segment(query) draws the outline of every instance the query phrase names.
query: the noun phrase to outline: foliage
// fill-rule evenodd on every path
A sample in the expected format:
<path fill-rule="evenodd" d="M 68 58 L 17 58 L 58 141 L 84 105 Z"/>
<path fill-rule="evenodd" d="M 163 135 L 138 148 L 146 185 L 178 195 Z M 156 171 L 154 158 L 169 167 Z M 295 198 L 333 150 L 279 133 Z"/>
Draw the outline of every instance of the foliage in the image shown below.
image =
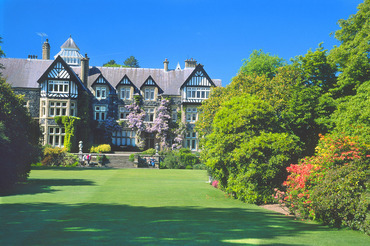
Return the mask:
<path fill-rule="evenodd" d="M 299 217 L 316 219 L 335 226 L 345 225 L 353 228 L 362 229 L 367 228 L 368 218 L 365 218 L 369 201 L 364 200 L 366 188 L 364 184 L 366 179 L 365 170 L 368 170 L 370 162 L 369 148 L 356 137 L 352 137 L 338 134 L 333 134 L 325 136 L 320 136 L 320 140 L 316 150 L 315 156 L 305 158 L 300 160 L 299 164 L 293 164 L 286 169 L 290 173 L 284 184 L 287 188 L 283 200 L 294 214 Z"/>
<path fill-rule="evenodd" d="M 135 158 L 135 154 L 130 154 L 129 159 L 129 161 L 134 162 Z"/>
<path fill-rule="evenodd" d="M 100 164 L 105 165 L 107 162 L 108 164 L 109 158 L 108 156 L 107 158 L 107 156 L 103 154 L 104 155 L 99 155 L 97 156 L 97 160 Z"/>
<path fill-rule="evenodd" d="M 188 166 L 192 169 L 194 165 L 199 164 L 199 158 L 188 149 L 184 148 L 182 148 L 182 149 L 169 151 L 165 157 L 163 162 L 161 164 L 161 168 L 174 169 L 183 169 L 188 168 Z"/>
<path fill-rule="evenodd" d="M 144 119 L 146 114 L 144 110 L 142 110 L 137 101 L 137 100 L 131 104 L 126 106 L 130 113 L 127 117 L 128 121 L 128 127 L 133 129 L 136 133 L 136 140 L 137 140 L 136 144 L 139 148 L 143 149 L 145 146 L 145 141 L 143 137 L 144 137 L 145 129 Z"/>
<path fill-rule="evenodd" d="M 129 66 L 117 64 L 115 60 L 111 60 L 106 63 L 102 65 L 104 66 L 102 67 L 129 67 Z"/>
<path fill-rule="evenodd" d="M 356 95 L 352 96 L 346 97 L 338 101 L 337 110 L 330 116 L 335 126 L 334 132 L 344 133 L 350 136 L 357 136 L 365 143 L 370 143 L 370 81 L 368 81 L 361 84 L 357 90 Z"/>
<path fill-rule="evenodd" d="M 274 77 L 278 68 L 283 66 L 287 63 L 283 60 L 285 59 L 280 58 L 277 56 L 272 56 L 268 53 L 265 53 L 261 50 L 254 50 L 248 59 L 243 59 L 244 62 L 239 71 L 241 74 L 248 75 L 255 75 L 260 76 L 264 75 L 270 78 Z"/>
<path fill-rule="evenodd" d="M 160 105 L 157 109 L 157 115 L 154 120 L 154 121 L 151 125 L 147 127 L 146 132 L 156 132 L 156 138 L 160 140 L 160 144 L 162 148 L 167 148 L 169 147 L 170 135 L 170 126 L 169 128 L 171 117 L 171 113 L 169 103 L 170 105 L 170 101 L 166 99 L 162 99 Z"/>
<path fill-rule="evenodd" d="M 113 132 L 120 131 L 122 130 L 122 128 L 113 117 L 109 117 L 101 123 L 100 128 L 103 130 L 104 134 L 104 142 L 107 143 L 111 143 L 112 139 L 112 136 Z"/>
<path fill-rule="evenodd" d="M 370 0 L 364 0 L 364 2 L 358 6 L 358 11 L 356 14 L 352 15 L 346 20 L 340 19 L 338 23 L 341 29 L 335 32 L 335 38 L 339 40 L 340 46 L 334 48 L 330 53 L 330 60 L 338 66 L 340 72 L 338 76 L 338 87 L 337 89 L 338 95 L 353 95 L 356 89 L 363 83 L 370 80 L 370 58 L 369 54 L 370 50 L 370 37 L 369 33 L 370 25 Z"/>
<path fill-rule="evenodd" d="M 15 94 L 8 83 L 4 79 L 0 77 L 0 150 L 1 167 L 0 176 L 0 187 L 12 186 L 16 182 L 26 180 L 30 171 L 30 166 L 32 162 L 37 162 L 41 154 L 41 150 L 40 141 L 41 133 L 38 122 L 32 119 L 26 108 L 23 106 L 24 102 L 23 97 Z"/>
<path fill-rule="evenodd" d="M 370 212 L 368 209 L 370 202 L 366 197 L 366 185 L 365 187 L 366 176 L 364 171 L 358 168 L 359 164 L 352 163 L 341 166 L 336 166 L 328 170 L 322 180 L 313 188 L 311 196 L 312 204 L 312 208 L 315 213 L 315 219 L 327 224 L 337 227 L 345 226 L 354 229 L 361 230 L 370 234 L 370 218 L 365 215 Z"/>
<path fill-rule="evenodd" d="M 57 166 L 70 167 L 74 167 L 78 165 L 78 158 L 75 154 L 67 153 L 65 148 L 53 147 L 49 146 L 45 146 L 44 149 L 43 155 L 44 155 L 42 160 L 41 162 L 42 166 Z"/>
<path fill-rule="evenodd" d="M 193 165 L 193 169 L 198 170 L 207 170 L 207 166 L 205 164 L 201 163 L 199 164 L 197 164 Z"/>
<path fill-rule="evenodd" d="M 274 186 L 282 182 L 285 178 L 285 166 L 301 151 L 297 145 L 297 138 L 286 133 L 281 133 L 279 123 L 272 107 L 265 102 L 253 96 L 245 95 L 246 96 L 236 97 L 222 104 L 220 109 L 216 114 L 212 126 L 213 130 L 211 134 L 205 136 L 203 144 L 204 147 L 201 153 L 201 159 L 210 169 L 212 176 L 220 182 L 220 186 L 227 192 L 244 201 L 258 204 L 271 201 L 271 196 Z"/>
<path fill-rule="evenodd" d="M 78 124 L 79 124 L 80 118 L 71 116 L 56 116 L 58 117 L 54 117 L 55 121 L 58 125 L 63 125 L 65 129 L 64 147 L 65 147 L 68 152 L 71 152 L 72 150 L 76 151 L 77 149 L 77 145 L 75 136 Z"/>
<path fill-rule="evenodd" d="M 79 93 L 79 100 L 77 105 L 78 109 L 77 111 L 80 119 L 77 129 L 76 133 L 76 137 L 77 141 L 83 141 L 83 152 L 87 152 L 91 146 L 91 129 L 94 128 L 92 125 L 94 121 L 91 118 L 90 106 L 91 104 L 90 102 L 91 98 L 87 92 L 84 91 Z"/>
<path fill-rule="evenodd" d="M 139 65 L 139 64 L 138 60 L 133 56 L 128 57 L 124 62 L 124 65 L 128 67 L 137 68 L 141 67 Z"/>
<path fill-rule="evenodd" d="M 103 145 L 93 146 L 91 147 L 90 152 L 95 153 L 107 153 L 111 152 L 111 146 L 108 144 L 101 144 Z"/>
<path fill-rule="evenodd" d="M 150 148 L 140 153 L 143 155 L 151 155 L 152 156 L 156 154 L 156 150 L 152 148 Z"/>

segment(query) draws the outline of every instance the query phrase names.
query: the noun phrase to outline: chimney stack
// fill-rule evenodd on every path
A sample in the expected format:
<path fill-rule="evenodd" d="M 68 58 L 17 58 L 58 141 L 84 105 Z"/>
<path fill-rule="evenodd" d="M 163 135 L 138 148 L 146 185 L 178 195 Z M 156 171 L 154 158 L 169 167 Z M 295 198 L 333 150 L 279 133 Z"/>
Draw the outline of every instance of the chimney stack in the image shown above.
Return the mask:
<path fill-rule="evenodd" d="M 168 66 L 169 62 L 167 58 L 166 58 L 164 62 L 163 61 L 164 65 L 164 71 L 167 72 L 168 70 Z"/>
<path fill-rule="evenodd" d="M 50 46 L 48 42 L 48 40 L 47 38 L 42 47 L 42 59 L 45 60 L 50 60 Z"/>
<path fill-rule="evenodd" d="M 197 63 L 197 61 L 192 58 L 190 59 L 185 60 L 185 68 L 195 68 Z"/>
<path fill-rule="evenodd" d="M 86 88 L 87 86 L 88 77 L 89 69 L 89 59 L 91 59 L 87 57 L 87 54 L 85 54 L 85 57 L 81 58 L 81 79 L 83 83 L 85 86 Z"/>

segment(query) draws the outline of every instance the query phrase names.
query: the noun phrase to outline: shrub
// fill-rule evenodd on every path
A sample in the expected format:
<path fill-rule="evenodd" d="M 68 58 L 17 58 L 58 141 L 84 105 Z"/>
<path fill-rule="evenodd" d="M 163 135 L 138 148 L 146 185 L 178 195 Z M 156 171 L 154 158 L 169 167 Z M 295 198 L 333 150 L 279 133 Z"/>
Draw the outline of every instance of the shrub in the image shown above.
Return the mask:
<path fill-rule="evenodd" d="M 202 170 L 207 170 L 207 166 L 204 164 L 195 164 L 193 167 L 193 169 Z"/>
<path fill-rule="evenodd" d="M 66 150 L 62 148 L 56 147 L 45 147 L 44 150 L 44 157 L 42 161 L 41 162 L 43 166 L 58 166 L 63 165 L 63 162 L 66 155 Z"/>
<path fill-rule="evenodd" d="M 107 156 L 103 154 L 104 155 L 101 155 L 97 156 L 97 161 L 103 165 L 106 165 L 104 164 L 108 163 L 109 159 L 109 157 L 107 157 Z"/>
<path fill-rule="evenodd" d="M 212 183 L 212 185 L 214 188 L 218 188 L 218 186 L 219 182 L 216 180 L 215 179 Z"/>
<path fill-rule="evenodd" d="M 193 169 L 193 166 L 199 163 L 199 158 L 188 149 L 183 148 L 179 150 L 177 150 L 169 151 L 165 157 L 163 162 L 161 165 L 162 168 L 175 169 Z"/>
<path fill-rule="evenodd" d="M 129 157 L 129 161 L 134 162 L 135 158 L 135 154 L 131 154 Z"/>
<path fill-rule="evenodd" d="M 323 180 L 313 188 L 311 196 L 312 204 L 312 208 L 315 213 L 316 219 L 330 225 L 337 227 L 346 226 L 350 228 L 366 231 L 370 229 L 368 223 L 366 226 L 366 214 L 368 211 L 369 201 L 365 200 L 365 192 L 366 188 L 365 183 L 366 179 L 366 175 L 364 171 L 358 169 L 357 165 L 352 163 L 347 165 L 338 166 L 328 170 Z"/>
<path fill-rule="evenodd" d="M 142 152 L 141 154 L 144 155 L 151 155 L 151 156 L 156 154 L 156 150 L 152 148 L 148 149 Z"/>
<path fill-rule="evenodd" d="M 111 152 L 111 146 L 108 144 L 101 144 L 103 145 L 96 146 L 92 146 L 90 150 L 90 152 L 97 153 L 106 153 Z"/>

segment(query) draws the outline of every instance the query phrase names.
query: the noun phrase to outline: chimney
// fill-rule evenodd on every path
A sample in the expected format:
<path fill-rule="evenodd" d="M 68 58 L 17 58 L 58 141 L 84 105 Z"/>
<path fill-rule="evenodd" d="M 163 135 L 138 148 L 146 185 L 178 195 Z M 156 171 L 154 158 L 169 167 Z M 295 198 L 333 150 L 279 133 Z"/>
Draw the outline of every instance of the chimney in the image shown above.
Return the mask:
<path fill-rule="evenodd" d="M 167 58 L 166 58 L 164 62 L 163 61 L 164 65 L 164 71 L 167 72 L 168 70 L 168 66 L 169 62 Z"/>
<path fill-rule="evenodd" d="M 197 63 L 196 60 L 195 60 L 192 58 L 190 59 L 185 60 L 185 68 L 195 68 Z"/>
<path fill-rule="evenodd" d="M 87 86 L 88 77 L 89 69 L 89 59 L 91 59 L 87 57 L 87 54 L 85 54 L 85 57 L 81 58 L 81 79 L 83 83 L 85 86 L 86 88 Z"/>
<path fill-rule="evenodd" d="M 48 42 L 48 39 L 45 39 L 47 40 L 43 43 L 42 48 L 42 59 L 45 60 L 50 60 L 50 46 Z"/>

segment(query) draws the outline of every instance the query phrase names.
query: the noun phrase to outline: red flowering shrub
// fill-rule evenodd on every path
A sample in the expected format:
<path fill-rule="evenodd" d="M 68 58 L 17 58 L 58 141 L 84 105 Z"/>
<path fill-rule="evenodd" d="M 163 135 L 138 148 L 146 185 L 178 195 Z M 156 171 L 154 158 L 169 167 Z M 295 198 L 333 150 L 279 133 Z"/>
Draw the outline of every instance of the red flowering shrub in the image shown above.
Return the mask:
<path fill-rule="evenodd" d="M 289 208 L 297 217 L 317 219 L 327 224 L 338 226 L 344 225 L 356 229 L 369 228 L 366 226 L 357 226 L 366 222 L 366 213 L 369 213 L 368 209 L 369 201 L 363 200 L 361 194 L 367 191 L 364 184 L 365 170 L 369 170 L 369 148 L 365 145 L 358 142 L 356 137 L 345 136 L 341 135 L 330 135 L 325 137 L 321 135 L 319 144 L 316 148 L 316 155 L 299 160 L 299 164 L 291 164 L 287 169 L 289 174 L 286 180 L 283 184 L 286 188 L 286 192 L 276 190 L 275 199 Z M 359 207 L 361 204 L 361 209 L 354 209 Z"/>

